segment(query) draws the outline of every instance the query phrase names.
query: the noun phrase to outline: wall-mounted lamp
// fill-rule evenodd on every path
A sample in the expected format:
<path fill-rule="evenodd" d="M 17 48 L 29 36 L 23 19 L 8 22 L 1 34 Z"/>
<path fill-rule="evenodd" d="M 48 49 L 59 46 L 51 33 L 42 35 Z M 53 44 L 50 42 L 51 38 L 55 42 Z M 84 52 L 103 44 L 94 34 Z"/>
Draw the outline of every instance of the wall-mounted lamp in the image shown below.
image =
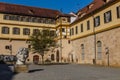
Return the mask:
<path fill-rule="evenodd" d="M 107 46 L 105 49 L 105 53 L 108 54 L 109 54 L 109 48 Z"/>
<path fill-rule="evenodd" d="M 110 65 L 109 54 L 109 48 L 107 47 L 106 46 L 105 51 L 106 55 L 108 55 L 107 60 L 107 65 L 109 66 Z"/>

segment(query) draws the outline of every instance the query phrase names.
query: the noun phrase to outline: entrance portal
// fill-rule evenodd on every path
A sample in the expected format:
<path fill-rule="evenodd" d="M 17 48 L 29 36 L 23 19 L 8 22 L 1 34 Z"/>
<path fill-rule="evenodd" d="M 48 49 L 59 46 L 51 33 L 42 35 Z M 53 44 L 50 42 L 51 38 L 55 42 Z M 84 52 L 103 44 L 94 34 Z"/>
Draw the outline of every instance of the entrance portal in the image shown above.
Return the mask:
<path fill-rule="evenodd" d="M 56 61 L 59 62 L 59 50 L 57 50 L 56 55 Z"/>
<path fill-rule="evenodd" d="M 38 64 L 39 60 L 39 56 L 38 55 L 34 55 L 33 58 L 33 62 L 34 64 Z"/>

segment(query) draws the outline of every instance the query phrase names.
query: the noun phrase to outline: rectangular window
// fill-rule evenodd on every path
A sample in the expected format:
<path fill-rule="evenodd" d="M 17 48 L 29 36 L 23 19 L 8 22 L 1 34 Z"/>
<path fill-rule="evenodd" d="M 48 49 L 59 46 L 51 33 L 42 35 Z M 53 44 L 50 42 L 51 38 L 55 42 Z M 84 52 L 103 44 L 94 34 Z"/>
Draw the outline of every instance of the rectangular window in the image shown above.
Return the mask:
<path fill-rule="evenodd" d="M 55 20 L 53 19 L 51 19 L 51 24 L 55 24 Z"/>
<path fill-rule="evenodd" d="M 19 21 L 20 21 L 20 16 L 16 16 L 16 20 Z"/>
<path fill-rule="evenodd" d="M 20 17 L 20 21 L 25 21 L 25 17 Z"/>
<path fill-rule="evenodd" d="M 74 28 L 72 28 L 72 35 L 74 35 Z"/>
<path fill-rule="evenodd" d="M 14 15 L 10 15 L 9 18 L 9 20 L 15 20 L 15 16 Z"/>
<path fill-rule="evenodd" d="M 53 36 L 51 37 L 55 36 L 55 31 L 53 30 L 50 31 L 50 36 Z"/>
<path fill-rule="evenodd" d="M 118 6 L 117 9 L 117 18 L 120 18 L 120 6 Z"/>
<path fill-rule="evenodd" d="M 31 22 L 31 17 L 26 17 L 25 21 L 27 22 Z"/>
<path fill-rule="evenodd" d="M 98 16 L 94 18 L 94 27 L 96 27 L 100 25 L 100 16 Z"/>
<path fill-rule="evenodd" d="M 107 11 L 109 12 L 104 13 L 104 23 L 108 23 L 108 22 L 112 21 L 111 12 L 112 11 Z"/>
<path fill-rule="evenodd" d="M 62 28 L 62 32 L 65 32 L 65 28 Z"/>
<path fill-rule="evenodd" d="M 9 20 L 9 15 L 4 15 L 4 19 L 6 20 Z"/>
<path fill-rule="evenodd" d="M 72 33 L 72 32 L 71 28 L 70 31 L 70 37 Z"/>
<path fill-rule="evenodd" d="M 39 29 L 33 29 L 33 34 L 37 34 L 41 31 Z"/>
<path fill-rule="evenodd" d="M 81 32 L 83 32 L 83 24 L 81 24 Z"/>
<path fill-rule="evenodd" d="M 20 28 L 13 28 L 13 34 L 15 34 L 19 35 L 20 33 Z"/>
<path fill-rule="evenodd" d="M 31 45 L 28 45 L 29 50 L 31 47 Z"/>
<path fill-rule="evenodd" d="M 9 34 L 9 28 L 7 27 L 2 27 L 2 34 Z"/>
<path fill-rule="evenodd" d="M 102 59 L 102 45 L 101 41 L 98 41 L 97 44 L 97 59 L 100 60 Z"/>
<path fill-rule="evenodd" d="M 30 29 L 26 28 L 24 28 L 23 31 L 23 35 L 30 35 Z"/>
<path fill-rule="evenodd" d="M 76 26 L 76 34 L 78 34 L 78 26 Z"/>
<path fill-rule="evenodd" d="M 87 30 L 90 30 L 90 21 L 87 21 Z"/>

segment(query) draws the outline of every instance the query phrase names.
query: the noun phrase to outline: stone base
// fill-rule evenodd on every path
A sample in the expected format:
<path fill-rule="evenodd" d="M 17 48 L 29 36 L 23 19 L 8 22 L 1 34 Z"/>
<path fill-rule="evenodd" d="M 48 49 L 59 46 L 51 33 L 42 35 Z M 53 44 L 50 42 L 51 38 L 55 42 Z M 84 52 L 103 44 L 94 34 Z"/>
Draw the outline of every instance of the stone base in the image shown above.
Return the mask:
<path fill-rule="evenodd" d="M 15 65 L 14 68 L 14 72 L 19 73 L 24 72 L 22 73 L 28 72 L 28 65 Z"/>

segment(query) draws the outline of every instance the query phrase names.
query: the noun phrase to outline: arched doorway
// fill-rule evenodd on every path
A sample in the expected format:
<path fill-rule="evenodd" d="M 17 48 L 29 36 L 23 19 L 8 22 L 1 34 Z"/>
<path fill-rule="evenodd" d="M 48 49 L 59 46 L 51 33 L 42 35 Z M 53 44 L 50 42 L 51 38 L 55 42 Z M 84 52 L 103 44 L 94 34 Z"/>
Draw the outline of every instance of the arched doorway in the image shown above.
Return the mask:
<path fill-rule="evenodd" d="M 71 62 L 74 62 L 73 55 L 72 53 L 71 56 Z"/>
<path fill-rule="evenodd" d="M 54 61 L 54 54 L 51 55 L 51 60 Z"/>
<path fill-rule="evenodd" d="M 39 60 L 39 56 L 38 55 L 34 55 L 33 58 L 33 62 L 34 64 L 38 64 Z"/>
<path fill-rule="evenodd" d="M 59 62 L 59 50 L 57 50 L 56 55 L 56 61 Z"/>

